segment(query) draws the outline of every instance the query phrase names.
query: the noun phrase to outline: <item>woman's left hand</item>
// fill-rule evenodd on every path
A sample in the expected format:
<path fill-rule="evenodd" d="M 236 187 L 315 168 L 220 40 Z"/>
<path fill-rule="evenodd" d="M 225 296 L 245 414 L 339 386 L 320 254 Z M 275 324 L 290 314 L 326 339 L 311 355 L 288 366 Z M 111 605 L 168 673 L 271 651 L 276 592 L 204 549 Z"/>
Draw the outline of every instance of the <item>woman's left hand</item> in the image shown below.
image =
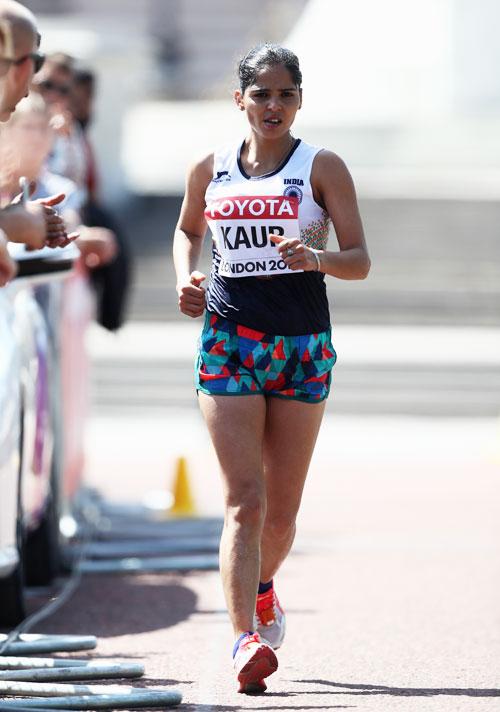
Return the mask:
<path fill-rule="evenodd" d="M 278 235 L 270 234 L 270 239 L 278 248 L 281 257 L 290 270 L 318 271 L 318 261 L 316 257 L 317 252 L 303 244 L 298 238 L 288 238 Z"/>

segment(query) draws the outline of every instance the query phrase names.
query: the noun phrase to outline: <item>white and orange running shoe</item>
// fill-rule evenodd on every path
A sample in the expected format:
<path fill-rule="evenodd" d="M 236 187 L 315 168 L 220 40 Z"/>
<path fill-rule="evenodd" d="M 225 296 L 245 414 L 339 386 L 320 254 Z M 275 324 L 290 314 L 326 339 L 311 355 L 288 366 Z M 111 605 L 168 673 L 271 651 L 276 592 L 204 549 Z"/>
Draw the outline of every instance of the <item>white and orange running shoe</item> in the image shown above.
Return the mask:
<path fill-rule="evenodd" d="M 275 653 L 269 645 L 261 640 L 258 633 L 248 633 L 240 638 L 233 660 L 233 665 L 236 672 L 239 685 L 238 693 L 255 694 L 264 692 L 268 688 L 263 680 L 277 670 L 278 666 L 278 662 Z"/>
<path fill-rule="evenodd" d="M 282 645 L 286 629 L 286 621 L 285 614 L 280 604 L 273 587 L 270 590 L 257 596 L 255 619 L 255 627 L 262 640 L 268 643 L 272 648 L 276 650 Z"/>

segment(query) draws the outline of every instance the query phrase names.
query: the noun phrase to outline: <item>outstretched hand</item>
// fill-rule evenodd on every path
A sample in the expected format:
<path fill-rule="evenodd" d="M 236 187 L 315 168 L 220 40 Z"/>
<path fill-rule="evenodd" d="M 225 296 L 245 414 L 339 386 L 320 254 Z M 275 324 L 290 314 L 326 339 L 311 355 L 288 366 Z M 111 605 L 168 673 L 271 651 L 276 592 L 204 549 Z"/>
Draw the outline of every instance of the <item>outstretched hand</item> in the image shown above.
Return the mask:
<path fill-rule="evenodd" d="M 198 271 L 193 271 L 189 277 L 189 282 L 177 285 L 177 291 L 179 298 L 178 303 L 180 311 L 184 314 L 193 318 L 199 317 L 204 313 L 205 305 L 206 289 L 200 285 L 207 278 L 204 274 Z"/>
<path fill-rule="evenodd" d="M 59 193 L 51 196 L 33 201 L 26 205 L 34 204 L 43 206 L 47 230 L 46 239 L 47 246 L 52 247 L 64 247 L 76 239 L 80 235 L 75 232 L 68 234 L 66 230 L 66 226 L 64 221 L 54 207 L 63 202 L 66 197 L 64 193 Z"/>
<path fill-rule="evenodd" d="M 81 233 L 77 243 L 86 266 L 90 269 L 94 269 L 110 263 L 116 257 L 118 250 L 118 244 L 115 234 L 111 230 L 101 227 L 97 227 L 81 226 Z"/>
<path fill-rule="evenodd" d="M 36 230 L 33 226 L 29 239 L 19 240 L 26 242 L 28 249 L 32 250 L 41 248 L 47 246 L 52 248 L 57 247 L 64 247 L 74 241 L 79 235 L 79 233 L 73 232 L 68 235 L 64 221 L 53 207 L 63 202 L 66 196 L 63 192 L 48 197 L 34 200 L 29 200 L 24 203 L 24 207 L 29 214 L 35 219 L 43 216 L 45 224 L 45 230 L 43 235 L 43 229 Z M 22 206 L 25 193 L 21 192 L 11 201 L 11 205 L 17 205 Z M 35 181 L 30 181 L 28 189 L 29 198 L 36 192 L 37 185 Z"/>
<path fill-rule="evenodd" d="M 79 236 L 77 232 L 67 233 L 65 222 L 58 213 L 54 206 L 60 204 L 67 196 L 63 193 L 59 193 L 35 200 L 25 200 L 25 194 L 21 191 L 9 204 L 6 209 L 12 217 L 16 216 L 17 222 L 8 238 L 16 242 L 24 242 L 28 250 L 38 250 L 44 247 L 65 247 Z M 31 181 L 28 188 L 29 198 L 36 192 L 36 181 Z"/>

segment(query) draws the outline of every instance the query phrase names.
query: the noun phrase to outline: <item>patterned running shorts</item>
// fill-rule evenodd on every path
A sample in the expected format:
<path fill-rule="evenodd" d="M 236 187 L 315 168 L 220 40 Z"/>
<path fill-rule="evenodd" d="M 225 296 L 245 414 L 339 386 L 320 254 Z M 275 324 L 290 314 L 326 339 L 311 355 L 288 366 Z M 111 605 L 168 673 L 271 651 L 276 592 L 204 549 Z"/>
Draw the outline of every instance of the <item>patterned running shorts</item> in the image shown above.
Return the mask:
<path fill-rule="evenodd" d="M 320 402 L 328 396 L 331 380 L 331 370 L 336 360 L 336 353 L 331 343 L 330 330 L 320 333 L 296 336 L 281 336 L 271 335 L 239 325 L 210 312 L 206 312 L 203 330 L 200 337 L 195 369 L 196 390 L 211 395 L 248 395 L 257 394 L 291 399 L 314 403 Z"/>

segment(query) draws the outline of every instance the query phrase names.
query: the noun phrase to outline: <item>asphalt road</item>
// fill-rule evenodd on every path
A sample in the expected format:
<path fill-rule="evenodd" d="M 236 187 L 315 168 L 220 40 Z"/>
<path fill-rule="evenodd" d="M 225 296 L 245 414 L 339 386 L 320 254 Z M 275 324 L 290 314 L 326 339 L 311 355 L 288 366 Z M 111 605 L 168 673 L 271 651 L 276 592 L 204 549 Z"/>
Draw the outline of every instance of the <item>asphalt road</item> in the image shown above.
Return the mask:
<path fill-rule="evenodd" d="M 147 677 L 136 684 L 181 689 L 186 710 L 275 710 L 350 709 L 362 711 L 472 712 L 499 709 L 498 659 L 500 654 L 500 621 L 498 598 L 500 587 L 500 531 L 497 490 L 500 461 L 500 438 L 497 421 L 490 418 L 447 418 L 347 416 L 327 415 L 319 440 L 305 492 L 296 546 L 275 582 L 288 615 L 288 637 L 279 655 L 280 666 L 263 698 L 237 695 L 230 662 L 232 638 L 217 573 L 86 576 L 77 593 L 63 609 L 36 629 L 40 632 L 96 634 L 100 640 L 94 657 L 144 661 Z M 110 499 L 140 502 L 147 492 L 169 488 L 178 454 L 188 456 L 190 484 L 201 516 L 218 516 L 222 512 L 216 462 L 202 423 L 194 410 L 171 410 L 138 417 L 96 416 L 89 430 L 89 482 Z"/>

